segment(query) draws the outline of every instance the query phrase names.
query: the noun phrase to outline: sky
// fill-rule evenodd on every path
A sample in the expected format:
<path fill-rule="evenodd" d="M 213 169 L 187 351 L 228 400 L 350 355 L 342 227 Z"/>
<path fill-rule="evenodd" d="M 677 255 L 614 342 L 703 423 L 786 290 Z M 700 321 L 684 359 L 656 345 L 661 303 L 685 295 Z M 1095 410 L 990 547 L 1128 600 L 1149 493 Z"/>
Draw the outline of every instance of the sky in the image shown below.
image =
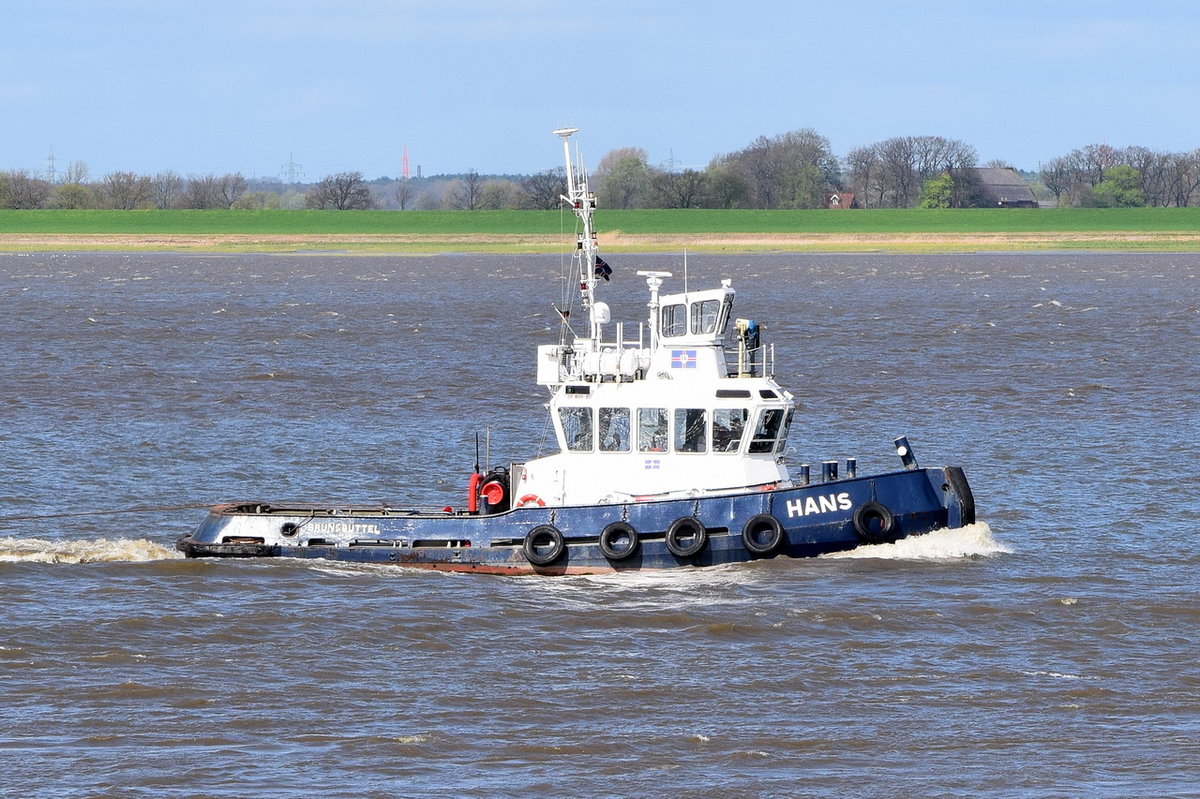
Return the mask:
<path fill-rule="evenodd" d="M 828 138 L 835 156 L 896 136 L 934 135 L 963 141 L 975 148 L 981 164 L 997 159 L 1026 170 L 1089 143 L 1177 152 L 1200 148 L 1200 3 L 1195 0 L 852 0 L 848 2 L 667 0 L 0 0 L 0 170 L 62 173 L 72 161 L 85 163 L 92 180 L 114 171 L 282 177 L 289 163 L 310 182 L 341 171 L 359 171 L 369 178 L 400 175 L 406 149 L 411 173 L 528 174 L 560 165 L 563 150 L 552 130 L 570 125 L 590 167 L 616 147 L 642 147 L 654 165 L 702 168 L 714 157 L 744 148 L 756 138 L 809 128 Z"/>

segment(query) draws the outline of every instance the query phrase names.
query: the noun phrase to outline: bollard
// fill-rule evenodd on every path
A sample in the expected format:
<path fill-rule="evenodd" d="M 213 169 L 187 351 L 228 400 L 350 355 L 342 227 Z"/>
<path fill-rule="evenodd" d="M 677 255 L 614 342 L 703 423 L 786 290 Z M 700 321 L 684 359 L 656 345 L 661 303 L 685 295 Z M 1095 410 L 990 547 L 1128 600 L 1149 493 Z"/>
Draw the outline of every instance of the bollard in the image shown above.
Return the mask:
<path fill-rule="evenodd" d="M 900 436 L 894 440 L 897 453 L 901 459 L 905 469 L 912 470 L 919 468 L 917 461 L 906 436 Z"/>

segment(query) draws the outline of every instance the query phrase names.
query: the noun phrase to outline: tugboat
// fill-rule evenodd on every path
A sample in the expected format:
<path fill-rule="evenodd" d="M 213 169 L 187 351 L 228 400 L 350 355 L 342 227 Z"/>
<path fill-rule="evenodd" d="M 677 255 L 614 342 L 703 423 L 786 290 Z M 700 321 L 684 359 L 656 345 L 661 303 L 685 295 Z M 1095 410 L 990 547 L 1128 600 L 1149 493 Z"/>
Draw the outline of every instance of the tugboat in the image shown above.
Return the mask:
<path fill-rule="evenodd" d="M 974 523 L 975 511 L 971 490 L 960 466 L 920 468 L 905 436 L 894 440 L 900 463 L 896 471 L 859 476 L 855 459 L 823 462 L 818 477 L 803 463 L 793 477 L 784 456 L 794 409 L 793 395 L 774 380 L 774 346 L 763 344 L 757 322 L 733 316 L 735 291 L 729 278 L 713 288 L 667 292 L 668 271 L 638 271 L 647 284 L 649 315 L 643 324 L 612 323 L 610 307 L 597 296 L 611 271 L 600 255 L 592 220 L 596 205 L 578 150 L 572 158 L 570 139 L 576 128 L 555 130 L 562 141 L 566 170 L 566 203 L 580 221 L 572 263 L 587 330 L 576 332 L 563 309 L 559 342 L 537 348 L 536 381 L 552 393 L 548 406 L 559 452 L 469 475 L 465 508 L 432 510 L 346 504 L 231 503 L 212 507 L 199 527 L 176 543 L 187 557 L 292 557 L 508 575 L 556 575 L 711 566 L 779 556 L 808 557 Z"/>

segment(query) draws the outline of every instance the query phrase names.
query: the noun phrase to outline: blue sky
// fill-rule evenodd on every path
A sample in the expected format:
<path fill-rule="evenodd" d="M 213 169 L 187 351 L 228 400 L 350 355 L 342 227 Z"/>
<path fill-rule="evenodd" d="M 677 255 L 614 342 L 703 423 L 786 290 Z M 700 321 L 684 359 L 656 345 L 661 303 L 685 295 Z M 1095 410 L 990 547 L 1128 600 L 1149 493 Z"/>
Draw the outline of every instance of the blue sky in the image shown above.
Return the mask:
<path fill-rule="evenodd" d="M 941 135 L 974 145 L 982 162 L 1000 158 L 1024 169 L 1092 142 L 1183 152 L 1200 147 L 1200 4 L 1192 0 L 1129 2 L 1062 0 L 860 0 L 840 3 L 618 0 L 241 0 L 0 0 L 0 168 L 42 172 L 51 153 L 60 172 L 72 160 L 87 163 L 92 179 L 118 169 L 150 174 L 170 168 L 182 175 L 239 171 L 248 176 L 275 177 L 292 158 L 310 180 L 350 169 L 372 177 L 399 174 L 405 146 L 412 172 L 530 173 L 558 165 L 561 149 L 550 131 L 565 124 L 581 128 L 579 141 L 590 166 L 615 147 L 642 146 L 653 162 L 702 167 L 715 155 L 740 149 L 757 137 L 811 127 L 829 139 L 836 155 L 896 135 Z"/>

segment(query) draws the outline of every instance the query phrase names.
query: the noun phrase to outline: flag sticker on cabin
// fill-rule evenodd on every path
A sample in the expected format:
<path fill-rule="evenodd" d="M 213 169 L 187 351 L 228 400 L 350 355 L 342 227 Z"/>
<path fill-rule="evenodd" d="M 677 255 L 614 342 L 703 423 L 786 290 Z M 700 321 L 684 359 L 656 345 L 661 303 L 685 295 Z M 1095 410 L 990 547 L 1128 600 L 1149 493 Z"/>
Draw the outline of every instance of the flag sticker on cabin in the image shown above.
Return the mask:
<path fill-rule="evenodd" d="M 693 349 L 686 349 L 682 350 L 671 350 L 671 368 L 696 368 L 697 364 L 697 351 Z"/>

